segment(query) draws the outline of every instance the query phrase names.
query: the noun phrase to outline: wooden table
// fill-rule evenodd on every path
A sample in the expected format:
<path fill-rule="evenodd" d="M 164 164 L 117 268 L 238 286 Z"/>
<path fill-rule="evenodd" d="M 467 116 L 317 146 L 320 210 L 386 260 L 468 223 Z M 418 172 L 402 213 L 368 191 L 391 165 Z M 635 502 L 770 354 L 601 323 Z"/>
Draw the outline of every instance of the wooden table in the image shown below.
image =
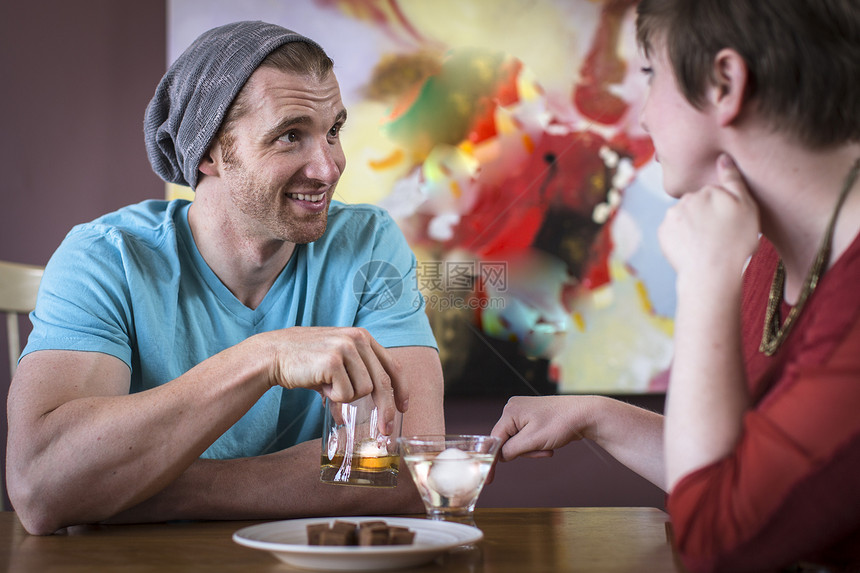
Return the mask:
<path fill-rule="evenodd" d="M 490 509 L 476 510 L 474 524 L 486 534 L 482 541 L 470 547 L 456 549 L 432 564 L 408 570 L 419 573 L 452 572 L 484 573 L 602 572 L 680 572 L 666 534 L 667 514 L 655 508 L 542 508 Z M 145 571 L 187 571 L 216 572 L 251 571 L 256 573 L 297 571 L 268 553 L 238 545 L 231 538 L 233 532 L 254 522 L 191 522 L 138 525 L 89 526 L 72 528 L 67 533 L 44 537 L 28 536 L 13 512 L 1 512 L 0 517 L 0 567 L 9 572 L 91 572 L 116 571 L 134 573 Z"/>

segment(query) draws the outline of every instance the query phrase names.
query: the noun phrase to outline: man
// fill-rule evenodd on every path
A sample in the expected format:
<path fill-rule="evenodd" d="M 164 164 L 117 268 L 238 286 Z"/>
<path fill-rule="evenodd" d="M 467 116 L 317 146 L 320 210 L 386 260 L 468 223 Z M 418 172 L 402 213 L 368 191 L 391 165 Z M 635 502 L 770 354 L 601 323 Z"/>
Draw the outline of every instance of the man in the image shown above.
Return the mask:
<path fill-rule="evenodd" d="M 641 121 L 653 139 L 667 192 L 680 200 L 668 212 L 659 232 L 662 249 L 677 272 L 675 351 L 664 417 L 603 397 L 515 398 L 509 403 L 492 433 L 504 439 L 503 460 L 523 455 L 543 456 L 575 439 L 590 438 L 626 465 L 665 489 L 678 551 L 690 571 L 775 571 L 800 565 L 800 570 L 855 570 L 860 563 L 860 417 L 860 296 L 860 102 L 855 91 L 860 70 L 860 12 L 853 0 L 641 0 L 636 30 L 647 59 L 648 94 Z"/>
<path fill-rule="evenodd" d="M 8 490 L 15 509 L 28 532 L 46 535 L 68 525 L 108 520 L 231 519 L 421 511 L 416 489 L 408 478 L 392 491 L 330 486 L 319 483 L 321 395 L 342 403 L 370 394 L 380 409 L 383 429 L 390 432 L 396 408 L 404 412 L 403 433 L 443 432 L 441 367 L 420 297 L 409 289 L 416 263 L 395 223 L 381 210 L 370 206 L 348 207 L 332 201 L 345 161 L 338 134 L 346 119 L 331 61 L 315 42 L 276 25 L 242 21 L 203 33 L 168 70 L 146 112 L 145 135 L 152 167 L 165 180 L 191 186 L 196 191 L 194 203 L 151 201 L 132 206 L 73 229 L 48 264 L 33 319 L 34 327 L 9 394 Z M 393 286 L 371 270 L 384 263 L 404 280 Z"/>

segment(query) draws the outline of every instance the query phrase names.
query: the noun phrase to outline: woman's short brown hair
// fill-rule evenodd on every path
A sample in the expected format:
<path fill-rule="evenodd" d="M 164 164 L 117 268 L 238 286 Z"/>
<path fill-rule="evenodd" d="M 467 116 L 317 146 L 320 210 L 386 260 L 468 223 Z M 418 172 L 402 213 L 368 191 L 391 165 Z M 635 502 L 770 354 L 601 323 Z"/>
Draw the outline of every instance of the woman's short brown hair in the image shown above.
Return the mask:
<path fill-rule="evenodd" d="M 642 0 L 638 6 L 637 40 L 647 54 L 663 41 L 680 88 L 688 101 L 699 109 L 704 105 L 706 89 L 711 83 L 714 57 L 723 48 L 733 49 L 743 57 L 749 69 L 747 97 L 776 129 L 796 136 L 802 143 L 813 148 L 823 148 L 851 141 L 860 141 L 860 13 L 856 0 Z"/>

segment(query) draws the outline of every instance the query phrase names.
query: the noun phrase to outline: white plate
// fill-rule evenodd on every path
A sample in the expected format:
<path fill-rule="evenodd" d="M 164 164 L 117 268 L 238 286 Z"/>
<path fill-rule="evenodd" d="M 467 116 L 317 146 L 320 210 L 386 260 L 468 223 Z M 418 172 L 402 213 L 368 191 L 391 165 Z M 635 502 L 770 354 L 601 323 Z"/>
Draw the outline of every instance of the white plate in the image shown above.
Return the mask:
<path fill-rule="evenodd" d="M 376 571 L 421 565 L 429 562 L 452 548 L 477 542 L 483 538 L 483 533 L 475 527 L 458 523 L 410 518 L 366 517 L 312 518 L 287 520 L 249 526 L 234 533 L 233 540 L 242 545 L 271 552 L 279 559 L 293 566 L 307 569 L 331 571 Z M 396 546 L 310 546 L 307 540 L 307 526 L 316 523 L 333 523 L 336 519 L 357 523 L 367 520 L 383 520 L 390 526 L 406 526 L 415 533 L 413 544 Z"/>

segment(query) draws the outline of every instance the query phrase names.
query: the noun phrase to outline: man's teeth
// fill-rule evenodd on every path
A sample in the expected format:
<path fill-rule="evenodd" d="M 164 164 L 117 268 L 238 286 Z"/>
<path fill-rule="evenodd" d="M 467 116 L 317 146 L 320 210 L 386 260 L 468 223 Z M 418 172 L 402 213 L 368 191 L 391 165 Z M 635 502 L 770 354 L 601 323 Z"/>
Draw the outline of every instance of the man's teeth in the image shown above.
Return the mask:
<path fill-rule="evenodd" d="M 291 198 L 300 200 L 304 201 L 315 202 L 321 201 L 325 196 L 324 192 L 323 193 L 313 195 L 309 194 L 290 194 Z"/>

